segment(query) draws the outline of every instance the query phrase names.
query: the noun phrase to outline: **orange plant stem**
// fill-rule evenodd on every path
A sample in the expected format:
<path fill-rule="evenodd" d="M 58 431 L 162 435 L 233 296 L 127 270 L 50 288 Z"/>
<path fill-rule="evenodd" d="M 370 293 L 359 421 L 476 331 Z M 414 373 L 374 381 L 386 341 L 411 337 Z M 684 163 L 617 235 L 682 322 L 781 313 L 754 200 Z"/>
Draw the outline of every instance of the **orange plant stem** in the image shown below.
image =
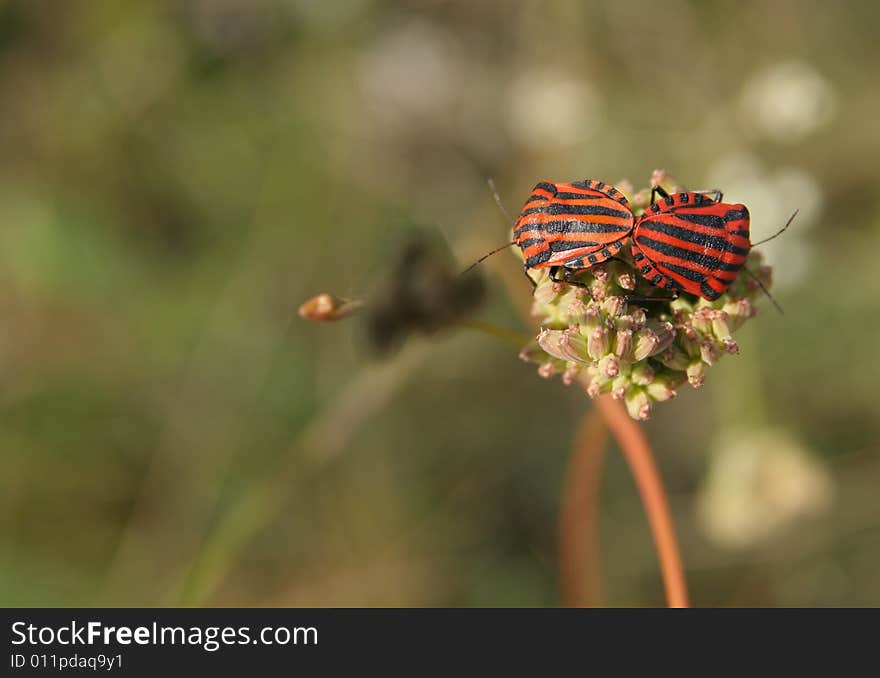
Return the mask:
<path fill-rule="evenodd" d="M 601 567 L 598 544 L 599 514 L 599 498 L 608 432 L 601 416 L 595 408 L 591 408 L 583 417 L 578 428 L 568 468 L 560 508 L 558 535 L 558 564 L 563 605 L 567 607 L 597 607 L 602 605 L 601 584 Z"/>
<path fill-rule="evenodd" d="M 683 568 L 672 519 L 662 481 L 653 456 L 650 445 L 642 429 L 628 414 L 622 402 L 614 400 L 608 395 L 603 395 L 595 400 L 598 409 L 626 459 L 633 475 L 647 515 L 657 552 L 668 605 L 671 609 L 688 607 L 688 596 Z"/>

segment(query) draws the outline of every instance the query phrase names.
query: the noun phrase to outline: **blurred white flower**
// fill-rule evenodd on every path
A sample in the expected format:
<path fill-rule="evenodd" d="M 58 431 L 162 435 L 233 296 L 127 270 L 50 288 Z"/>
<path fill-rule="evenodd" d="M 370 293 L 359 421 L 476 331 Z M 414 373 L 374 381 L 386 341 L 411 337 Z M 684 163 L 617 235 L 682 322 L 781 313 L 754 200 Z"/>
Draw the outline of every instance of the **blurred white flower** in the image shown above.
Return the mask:
<path fill-rule="evenodd" d="M 508 94 L 508 130 L 516 142 L 529 147 L 540 148 L 549 145 L 564 146 L 578 143 L 592 135 L 597 125 L 597 120 L 601 107 L 600 95 L 589 83 L 564 76 L 553 70 L 536 70 L 523 73 L 512 82 Z"/>
<path fill-rule="evenodd" d="M 811 453 L 787 432 L 773 429 L 724 435 L 713 448 L 707 475 L 697 498 L 696 510 L 699 526 L 708 538 L 720 546 L 728 548 L 743 548 L 757 545 L 779 534 L 803 517 L 820 515 L 829 509 L 833 498 L 834 482 L 826 467 L 812 457 Z"/>
<path fill-rule="evenodd" d="M 795 209 L 799 210 L 798 216 L 790 229 L 782 236 L 759 246 L 767 261 L 774 269 L 773 290 L 794 287 L 806 279 L 812 265 L 813 251 L 807 236 L 809 229 L 822 212 L 823 192 L 821 185 L 808 173 L 800 168 L 788 167 L 769 173 L 754 156 L 743 153 L 724 156 L 709 171 L 706 187 L 723 189 L 725 202 L 741 202 L 748 206 L 751 216 L 751 241 L 756 242 L 772 235 L 782 227 Z"/>
<path fill-rule="evenodd" d="M 367 0 L 337 0 L 333 2 L 328 2 L 320 0 L 286 0 L 283 4 L 287 6 L 297 19 L 317 27 L 332 27 L 357 15 L 370 7 Z"/>
<path fill-rule="evenodd" d="M 461 48 L 450 34 L 426 22 L 414 20 L 388 34 L 361 58 L 359 73 L 361 84 L 372 108 L 379 116 L 397 125 L 408 126 L 422 122 L 424 118 L 447 118 L 466 72 L 466 66 L 461 57 Z"/>
<path fill-rule="evenodd" d="M 777 141 L 793 143 L 799 141 L 832 119 L 836 110 L 836 94 L 828 81 L 808 64 L 797 61 L 786 61 L 771 66 L 751 77 L 744 86 L 741 101 L 741 110 L 747 124 L 759 134 Z"/>

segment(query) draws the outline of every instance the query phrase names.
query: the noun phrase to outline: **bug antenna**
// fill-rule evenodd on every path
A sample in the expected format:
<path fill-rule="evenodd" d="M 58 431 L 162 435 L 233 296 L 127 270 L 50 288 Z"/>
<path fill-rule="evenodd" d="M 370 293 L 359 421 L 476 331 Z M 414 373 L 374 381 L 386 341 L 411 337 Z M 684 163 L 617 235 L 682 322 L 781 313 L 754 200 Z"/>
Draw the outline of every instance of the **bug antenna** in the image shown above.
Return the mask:
<path fill-rule="evenodd" d="M 464 275 L 470 271 L 483 261 L 494 254 L 507 248 L 515 244 L 515 241 L 511 241 L 493 250 L 482 256 L 464 270 L 462 271 L 460 275 Z"/>
<path fill-rule="evenodd" d="M 774 239 L 783 233 L 790 225 L 798 214 L 799 210 L 800 209 L 796 209 L 791 215 L 784 226 L 778 232 L 771 236 L 751 245 L 751 247 L 755 247 L 762 244 L 770 241 Z"/>
<path fill-rule="evenodd" d="M 746 268 L 742 269 L 754 280 L 768 298 L 769 298 L 781 315 L 784 315 L 784 312 L 781 306 L 775 299 L 762 282 L 756 275 Z"/>
<path fill-rule="evenodd" d="M 492 194 L 494 201 L 508 222 L 512 223 L 513 220 L 509 212 L 507 211 L 502 202 L 494 181 L 492 177 L 487 177 L 487 183 Z"/>

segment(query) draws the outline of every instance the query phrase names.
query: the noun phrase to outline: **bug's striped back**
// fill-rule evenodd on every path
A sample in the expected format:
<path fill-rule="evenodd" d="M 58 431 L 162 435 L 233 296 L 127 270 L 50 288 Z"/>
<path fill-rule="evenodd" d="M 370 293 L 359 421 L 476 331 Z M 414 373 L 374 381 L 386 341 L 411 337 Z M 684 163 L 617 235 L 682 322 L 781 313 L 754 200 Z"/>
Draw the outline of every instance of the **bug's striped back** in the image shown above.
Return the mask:
<path fill-rule="evenodd" d="M 626 198 L 614 187 L 601 181 L 585 180 L 571 183 L 540 182 L 536 185 L 521 212 L 514 227 L 514 240 L 524 253 L 526 268 L 541 268 L 555 266 L 563 266 L 573 269 L 582 269 L 609 259 L 619 252 L 633 228 L 634 218 Z"/>
<path fill-rule="evenodd" d="M 683 291 L 712 300 L 718 298 L 736 278 L 744 265 L 750 249 L 749 232 L 749 213 L 745 205 L 716 202 L 699 193 L 680 193 L 669 196 L 648 208 L 638 220 L 633 231 L 632 250 L 635 265 L 648 280 L 659 287 Z"/>

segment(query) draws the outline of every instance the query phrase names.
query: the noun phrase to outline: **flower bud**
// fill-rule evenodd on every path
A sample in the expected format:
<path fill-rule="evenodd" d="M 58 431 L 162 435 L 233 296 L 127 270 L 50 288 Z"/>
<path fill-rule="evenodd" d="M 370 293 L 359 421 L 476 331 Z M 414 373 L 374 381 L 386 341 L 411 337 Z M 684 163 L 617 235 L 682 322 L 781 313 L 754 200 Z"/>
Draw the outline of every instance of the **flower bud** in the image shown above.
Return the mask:
<path fill-rule="evenodd" d="M 636 328 L 643 326 L 646 322 L 647 318 L 645 309 L 641 307 L 633 307 L 629 309 L 629 315 L 632 319 L 633 326 Z"/>
<path fill-rule="evenodd" d="M 712 326 L 710 317 L 711 313 L 711 310 L 706 308 L 699 308 L 691 314 L 690 324 L 696 332 L 703 334 L 709 334 L 712 330 Z"/>
<path fill-rule="evenodd" d="M 680 312 L 691 313 L 693 310 L 693 305 L 685 297 L 681 296 L 676 299 L 671 301 L 669 305 L 671 310 L 674 312 Z"/>
<path fill-rule="evenodd" d="M 633 195 L 631 202 L 637 208 L 644 208 L 648 206 L 650 198 L 650 191 L 646 189 L 643 189 Z"/>
<path fill-rule="evenodd" d="M 624 298 L 621 296 L 607 296 L 601 304 L 601 309 L 610 316 L 615 317 L 621 313 L 625 304 Z"/>
<path fill-rule="evenodd" d="M 651 405 L 650 400 L 643 389 L 633 389 L 625 396 L 624 400 L 629 414 L 633 419 L 640 420 L 645 420 L 650 417 L 651 409 Z"/>
<path fill-rule="evenodd" d="M 638 385 L 645 386 L 653 382 L 654 376 L 654 369 L 646 362 L 641 362 L 633 366 L 630 374 L 630 378 L 632 382 Z"/>
<path fill-rule="evenodd" d="M 666 377 L 658 377 L 645 387 L 646 392 L 653 400 L 661 402 L 676 397 L 677 393 L 670 382 Z"/>
<path fill-rule="evenodd" d="M 622 399 L 625 395 L 630 385 L 629 379 L 625 376 L 621 375 L 613 380 L 611 387 L 611 395 L 613 399 L 618 400 Z"/>
<path fill-rule="evenodd" d="M 636 280 L 635 276 L 631 273 L 627 272 L 623 272 L 618 275 L 616 279 L 618 286 L 625 290 L 631 291 L 635 289 L 636 284 Z"/>
<path fill-rule="evenodd" d="M 620 329 L 615 332 L 614 353 L 619 357 L 624 358 L 630 354 L 633 346 L 633 332 L 629 329 Z"/>
<path fill-rule="evenodd" d="M 688 381 L 692 387 L 697 388 L 701 387 L 704 383 L 707 366 L 704 362 L 694 360 L 687 368 L 686 372 Z"/>
<path fill-rule="evenodd" d="M 554 302 L 560 294 L 562 290 L 562 286 L 558 283 L 554 283 L 547 278 L 536 286 L 533 293 L 533 300 L 536 305 L 541 306 L 548 305 Z"/>
<path fill-rule="evenodd" d="M 365 304 L 360 300 L 343 299 L 327 293 L 322 293 L 311 298 L 301 304 L 298 310 L 298 315 L 304 319 L 316 321 L 334 321 L 342 319 L 362 309 Z"/>
<path fill-rule="evenodd" d="M 538 343 L 544 351 L 554 357 L 564 361 L 589 362 L 587 351 L 587 341 L 575 329 L 569 328 L 565 330 L 543 330 L 538 337 Z"/>
<path fill-rule="evenodd" d="M 627 179 L 622 179 L 614 184 L 615 188 L 625 195 L 628 199 L 634 192 L 634 187 L 631 181 Z"/>
<path fill-rule="evenodd" d="M 566 309 L 566 313 L 568 316 L 570 322 L 580 324 L 587 310 L 587 304 L 581 299 L 575 299 L 570 303 L 569 303 Z"/>
<path fill-rule="evenodd" d="M 604 379 L 596 373 L 594 368 L 590 368 L 589 372 L 593 375 L 586 388 L 586 392 L 589 397 L 594 398 L 601 394 L 606 383 Z"/>
<path fill-rule="evenodd" d="M 546 353 L 536 341 L 532 341 L 521 350 L 519 354 L 519 357 L 522 361 L 535 363 L 539 362 L 546 357 Z"/>
<path fill-rule="evenodd" d="M 656 357 L 667 367 L 674 370 L 685 370 L 691 360 L 688 355 L 674 344 L 673 344 Z"/>
<path fill-rule="evenodd" d="M 738 342 L 730 336 L 726 338 L 722 339 L 721 344 L 724 351 L 731 354 L 739 354 L 739 349 Z"/>
<path fill-rule="evenodd" d="M 651 355 L 666 350 L 673 342 L 676 335 L 674 326 L 670 322 L 665 322 L 653 327 L 653 328 L 658 339 L 658 343 Z"/>
<path fill-rule="evenodd" d="M 679 327 L 679 329 L 685 339 L 691 342 L 695 342 L 699 340 L 699 335 L 692 325 L 688 324 L 684 324 Z"/>
<path fill-rule="evenodd" d="M 755 312 L 754 308 L 749 300 L 745 298 L 741 298 L 730 301 L 724 305 L 722 310 L 728 314 L 728 323 L 731 330 L 738 329 L 744 321 L 754 316 Z"/>
<path fill-rule="evenodd" d="M 588 336 L 598 327 L 600 326 L 602 321 L 601 316 L 601 312 L 598 304 L 592 303 L 586 305 L 580 324 L 581 334 Z"/>
<path fill-rule="evenodd" d="M 618 357 L 613 354 L 608 354 L 598 361 L 597 366 L 601 375 L 602 375 L 609 379 L 612 379 L 620 374 L 620 362 Z"/>
<path fill-rule="evenodd" d="M 637 362 L 643 360 L 653 354 L 656 347 L 659 343 L 659 339 L 654 331 L 649 328 L 645 328 L 636 332 L 634 339 L 633 360 Z"/>
<path fill-rule="evenodd" d="M 650 183 L 652 187 L 662 186 L 670 180 L 669 173 L 664 169 L 655 169 L 652 173 Z"/>
<path fill-rule="evenodd" d="M 570 386 L 575 381 L 579 375 L 582 367 L 577 363 L 573 362 L 569 362 L 561 377 L 563 382 L 566 386 Z"/>
<path fill-rule="evenodd" d="M 548 361 L 544 363 L 539 366 L 537 371 L 539 375 L 543 378 L 548 379 L 554 375 L 557 371 L 556 367 L 553 363 Z"/>
<path fill-rule="evenodd" d="M 730 330 L 728 322 L 729 318 L 728 314 L 722 310 L 716 310 L 712 315 L 712 330 L 714 334 L 720 341 L 730 337 Z"/>
<path fill-rule="evenodd" d="M 708 365 L 714 365 L 720 357 L 720 351 L 714 343 L 707 341 L 705 341 L 700 344 L 700 353 L 702 361 Z"/>
<path fill-rule="evenodd" d="M 607 354 L 610 348 L 609 330 L 603 326 L 598 326 L 590 335 L 587 344 L 587 350 L 590 357 L 594 360 L 598 360 Z"/>

